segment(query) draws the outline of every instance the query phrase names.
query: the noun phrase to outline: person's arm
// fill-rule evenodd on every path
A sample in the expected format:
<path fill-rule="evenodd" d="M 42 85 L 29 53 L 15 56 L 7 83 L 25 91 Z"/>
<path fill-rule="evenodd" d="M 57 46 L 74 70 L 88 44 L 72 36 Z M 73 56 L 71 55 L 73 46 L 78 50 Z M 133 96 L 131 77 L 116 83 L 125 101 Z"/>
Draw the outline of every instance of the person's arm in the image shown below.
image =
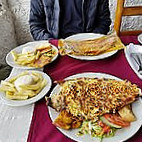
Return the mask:
<path fill-rule="evenodd" d="M 97 22 L 96 20 L 97 24 L 93 32 L 96 33 L 107 34 L 109 31 L 109 27 L 111 23 L 110 15 L 109 6 L 109 0 L 99 0 L 99 2 L 97 14 Z"/>
<path fill-rule="evenodd" d="M 43 5 L 41 0 L 31 0 L 30 15 L 29 21 L 30 27 L 30 31 L 32 35 L 34 40 L 47 40 L 52 38 L 50 34 L 51 33 L 48 33 L 46 25 L 46 19 Z"/>

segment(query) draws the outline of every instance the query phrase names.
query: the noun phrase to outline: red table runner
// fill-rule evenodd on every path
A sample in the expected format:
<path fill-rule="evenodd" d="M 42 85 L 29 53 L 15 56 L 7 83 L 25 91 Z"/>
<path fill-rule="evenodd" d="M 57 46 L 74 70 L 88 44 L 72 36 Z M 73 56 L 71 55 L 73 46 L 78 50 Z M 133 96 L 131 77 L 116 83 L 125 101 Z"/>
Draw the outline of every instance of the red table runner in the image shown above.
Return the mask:
<path fill-rule="evenodd" d="M 118 77 L 122 79 L 126 79 L 131 81 L 132 83 L 136 83 L 141 89 L 142 87 L 142 81 L 138 78 L 129 65 L 125 57 L 123 50 L 121 50 L 114 55 L 108 58 L 96 61 L 85 61 L 74 59 L 70 57 L 66 56 L 61 57 L 60 55 L 57 60 L 50 64 L 45 67 L 44 72 L 45 72 L 51 77 L 53 81 L 58 80 L 64 79 L 66 77 L 77 73 L 88 72 L 98 72 L 110 74 Z M 46 106 L 44 98 L 42 100 L 38 101 L 35 105 L 32 121 L 28 138 L 28 142 L 75 142 L 69 138 L 65 136 L 53 125 L 48 113 L 48 110 Z M 121 37 L 122 42 L 127 45 L 131 42 L 136 43 L 134 44 L 139 44 L 136 36 L 124 36 L 126 37 Z M 133 137 L 126 141 L 129 142 L 142 142 L 142 126 L 141 128 Z M 50 42 L 53 43 L 51 44 L 57 45 L 57 40 L 54 40 Z M 51 91 L 55 85 L 54 83 L 52 87 Z M 46 95 L 50 95 L 50 91 L 49 93 Z"/>

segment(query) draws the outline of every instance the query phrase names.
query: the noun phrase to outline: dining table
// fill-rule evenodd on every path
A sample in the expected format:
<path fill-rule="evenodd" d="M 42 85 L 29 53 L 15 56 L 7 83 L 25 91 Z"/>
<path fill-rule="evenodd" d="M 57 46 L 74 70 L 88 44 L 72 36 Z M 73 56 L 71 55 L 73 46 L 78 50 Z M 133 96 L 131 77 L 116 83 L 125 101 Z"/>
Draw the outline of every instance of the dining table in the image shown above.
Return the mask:
<path fill-rule="evenodd" d="M 100 73 L 104 73 L 109 74 L 115 76 L 124 80 L 128 80 L 136 84 L 142 89 L 142 80 L 138 78 L 138 77 L 131 68 L 125 56 L 124 50 L 119 50 L 117 53 L 107 58 L 98 60 L 80 60 L 67 56 L 61 56 L 59 55 L 57 59 L 53 62 L 52 63 L 45 66 L 43 71 L 48 74 L 51 78 L 53 83 L 51 88 L 49 92 L 45 95 L 49 97 L 51 92 L 56 85 L 55 81 L 61 80 L 65 78 L 75 74 L 87 72 Z M 52 121 L 49 115 L 49 111 L 47 106 L 46 103 L 45 98 L 42 98 L 42 99 L 35 103 L 32 119 L 27 140 L 29 142 L 73 142 L 75 141 L 67 137 L 58 130 L 52 123 Z M 137 39 L 137 36 L 120 36 L 121 41 L 124 45 L 128 45 L 129 43 L 140 44 Z M 142 127 L 141 127 L 138 132 L 131 137 L 125 142 L 142 142 Z M 58 45 L 58 40 L 50 40 L 50 43 L 56 46 Z M 142 111 L 142 108 L 141 110 L 138 111 Z"/>

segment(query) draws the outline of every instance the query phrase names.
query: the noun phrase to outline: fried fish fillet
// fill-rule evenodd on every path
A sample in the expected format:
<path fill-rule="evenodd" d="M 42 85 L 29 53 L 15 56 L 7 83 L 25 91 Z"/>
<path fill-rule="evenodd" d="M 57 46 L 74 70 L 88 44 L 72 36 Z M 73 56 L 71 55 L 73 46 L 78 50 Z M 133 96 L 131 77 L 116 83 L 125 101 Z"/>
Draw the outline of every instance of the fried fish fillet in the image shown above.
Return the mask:
<path fill-rule="evenodd" d="M 71 54 L 72 55 L 92 56 L 99 55 L 104 53 L 109 52 L 116 50 L 124 49 L 125 47 L 122 43 L 118 36 L 117 37 L 116 33 L 113 33 L 109 35 L 106 35 L 102 37 L 96 39 L 86 40 L 79 41 L 71 40 L 59 40 L 59 51 L 61 55 Z"/>
<path fill-rule="evenodd" d="M 139 88 L 134 84 L 128 81 L 120 81 L 111 79 L 107 79 L 101 78 L 103 79 L 93 78 L 76 78 L 78 79 L 74 79 L 63 81 L 59 81 L 60 87 L 61 85 L 61 90 L 59 94 L 52 97 L 50 101 L 51 106 L 57 110 L 58 111 L 60 111 L 64 109 L 74 117 L 78 118 L 78 120 L 92 120 L 97 117 L 107 113 L 115 113 L 125 106 L 135 101 L 141 93 Z"/>

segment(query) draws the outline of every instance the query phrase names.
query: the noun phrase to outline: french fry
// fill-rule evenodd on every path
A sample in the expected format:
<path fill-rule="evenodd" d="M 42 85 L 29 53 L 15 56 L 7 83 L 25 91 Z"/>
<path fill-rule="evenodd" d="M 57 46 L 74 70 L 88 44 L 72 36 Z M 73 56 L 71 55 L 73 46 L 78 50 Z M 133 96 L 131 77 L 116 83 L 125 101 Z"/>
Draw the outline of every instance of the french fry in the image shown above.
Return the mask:
<path fill-rule="evenodd" d="M 0 87 L 0 91 L 4 92 L 8 91 L 12 92 L 16 92 L 16 89 L 15 88 L 3 85 Z"/>
<path fill-rule="evenodd" d="M 13 95 L 21 96 L 25 96 L 32 97 L 36 95 L 36 93 L 34 91 L 30 90 L 22 90 L 19 92 L 17 92 Z"/>
<path fill-rule="evenodd" d="M 6 91 L 6 95 L 13 95 L 14 93 L 15 92 Z"/>
<path fill-rule="evenodd" d="M 19 95 L 21 96 L 15 95 L 10 95 L 6 94 L 6 96 L 8 99 L 17 100 L 24 100 L 28 99 L 28 94 L 27 96 L 23 96 Z"/>
<path fill-rule="evenodd" d="M 42 75 L 33 71 L 32 74 L 40 78 L 41 80 L 42 76 Z"/>
<path fill-rule="evenodd" d="M 26 92 L 27 94 L 30 98 L 36 96 L 38 94 L 34 92 L 35 91 L 29 90 Z"/>
<path fill-rule="evenodd" d="M 23 62 L 27 64 L 32 62 L 35 61 L 35 56 L 31 56 L 31 57 L 26 58 L 22 57 L 24 58 L 19 58 L 18 57 L 17 62 L 21 63 L 19 62 L 23 63 Z"/>
<path fill-rule="evenodd" d="M 34 82 L 37 82 L 41 79 L 39 77 L 34 75 L 33 73 L 32 75 Z"/>
<path fill-rule="evenodd" d="M 40 56 L 41 52 L 40 54 L 40 51 L 37 51 L 37 53 L 35 59 L 38 60 Z"/>
<path fill-rule="evenodd" d="M 11 51 L 11 53 L 13 57 L 14 61 L 16 61 L 18 57 L 17 53 L 13 51 Z"/>
<path fill-rule="evenodd" d="M 1 81 L 1 85 L 9 86 L 10 87 L 14 88 L 14 84 L 11 83 L 6 81 Z"/>
<path fill-rule="evenodd" d="M 40 88 L 34 92 L 37 94 L 45 87 L 46 83 L 47 83 L 45 79 L 44 79 L 41 84 Z"/>

